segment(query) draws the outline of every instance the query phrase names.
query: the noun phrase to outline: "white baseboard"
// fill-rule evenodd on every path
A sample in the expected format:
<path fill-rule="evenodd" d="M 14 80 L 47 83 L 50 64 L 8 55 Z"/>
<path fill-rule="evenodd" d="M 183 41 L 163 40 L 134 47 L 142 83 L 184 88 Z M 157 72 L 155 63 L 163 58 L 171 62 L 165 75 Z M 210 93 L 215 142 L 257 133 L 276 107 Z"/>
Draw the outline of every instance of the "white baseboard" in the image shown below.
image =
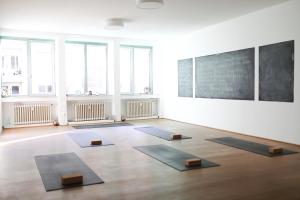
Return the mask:
<path fill-rule="evenodd" d="M 92 124 L 107 123 L 112 123 L 115 121 L 113 120 L 97 120 L 93 121 L 87 121 L 73 122 L 68 122 L 69 125 L 77 125 L 88 124 Z"/>
<path fill-rule="evenodd" d="M 149 119 L 156 119 L 160 117 L 158 116 L 152 116 L 150 117 L 142 117 L 130 118 L 126 118 L 126 121 L 134 120 L 138 120 Z"/>

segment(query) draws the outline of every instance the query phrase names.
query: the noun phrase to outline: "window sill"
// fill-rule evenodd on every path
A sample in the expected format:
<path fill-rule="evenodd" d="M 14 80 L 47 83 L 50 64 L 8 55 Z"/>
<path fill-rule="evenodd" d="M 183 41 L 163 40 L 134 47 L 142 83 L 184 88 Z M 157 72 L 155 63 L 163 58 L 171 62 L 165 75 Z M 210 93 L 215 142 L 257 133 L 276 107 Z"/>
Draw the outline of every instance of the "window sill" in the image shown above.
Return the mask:
<path fill-rule="evenodd" d="M 114 97 L 111 95 L 68 95 L 67 97 L 67 101 L 71 101 L 84 100 L 101 100 L 99 99 L 104 100 L 102 99 L 106 100 L 110 100 Z"/>
<path fill-rule="evenodd" d="M 121 97 L 121 99 L 158 99 L 159 97 L 159 95 L 155 94 L 130 94 L 132 95 L 128 94 L 122 94 Z"/>
<path fill-rule="evenodd" d="M 17 97 L 2 97 L 2 103 L 6 103 L 23 102 L 55 102 L 56 100 L 56 96 L 45 96 L 39 97 L 23 96 L 19 96 Z"/>

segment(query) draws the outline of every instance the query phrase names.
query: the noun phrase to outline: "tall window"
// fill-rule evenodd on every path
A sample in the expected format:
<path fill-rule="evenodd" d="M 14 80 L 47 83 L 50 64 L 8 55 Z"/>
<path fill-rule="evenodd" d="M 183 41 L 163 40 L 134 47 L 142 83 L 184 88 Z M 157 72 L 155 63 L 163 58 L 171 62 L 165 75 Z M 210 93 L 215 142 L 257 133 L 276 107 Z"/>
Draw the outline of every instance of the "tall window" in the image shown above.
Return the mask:
<path fill-rule="evenodd" d="M 92 94 L 98 95 L 107 93 L 107 44 L 93 43 L 76 42 L 66 41 L 66 84 L 67 94 L 75 95 Z"/>
<path fill-rule="evenodd" d="M 2 96 L 35 95 L 54 95 L 54 41 L 46 40 L 30 39 L 3 37 L 0 43 L 1 55 L 0 53 L 2 72 L 1 76 L 2 78 Z"/>
<path fill-rule="evenodd" d="M 120 70 L 121 78 L 120 76 L 121 86 L 121 93 L 126 94 L 152 94 L 152 47 L 127 46 L 123 45 L 125 46 L 121 46 L 120 55 Z"/>

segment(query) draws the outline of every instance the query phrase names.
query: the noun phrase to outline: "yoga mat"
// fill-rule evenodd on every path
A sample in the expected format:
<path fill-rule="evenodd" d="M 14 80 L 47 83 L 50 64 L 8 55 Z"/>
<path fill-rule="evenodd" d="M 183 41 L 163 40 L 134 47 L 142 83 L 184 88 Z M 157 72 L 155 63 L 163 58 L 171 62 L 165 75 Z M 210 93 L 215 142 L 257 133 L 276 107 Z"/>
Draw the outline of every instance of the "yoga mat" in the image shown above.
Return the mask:
<path fill-rule="evenodd" d="M 81 147 L 83 148 L 88 147 L 97 147 L 101 146 L 114 145 L 113 143 L 100 133 L 95 131 L 87 130 L 79 130 L 81 131 L 76 131 L 68 133 L 68 136 L 76 143 Z M 102 140 L 102 145 L 91 145 L 91 141 L 94 140 Z"/>
<path fill-rule="evenodd" d="M 132 124 L 126 123 L 110 123 L 108 124 L 97 124 L 83 125 L 79 125 L 73 126 L 73 128 L 78 129 L 84 129 L 99 128 L 109 128 L 114 127 L 129 126 L 133 126 Z"/>
<path fill-rule="evenodd" d="M 210 141 L 225 145 L 243 150 L 266 156 L 273 157 L 286 155 L 290 154 L 299 153 L 285 149 L 283 149 L 283 152 L 279 154 L 272 154 L 268 151 L 270 146 L 253 142 L 235 138 L 231 137 L 221 137 L 223 138 L 218 138 L 208 139 L 206 140 Z"/>
<path fill-rule="evenodd" d="M 74 187 L 85 186 L 95 184 L 99 184 L 104 183 L 102 179 L 89 168 L 75 153 L 65 153 L 63 154 L 57 154 L 47 155 L 35 156 L 35 161 L 45 187 L 46 191 L 50 191 L 67 188 Z M 65 186 L 61 184 L 61 176 L 73 173 L 77 173 L 77 172 L 83 175 L 83 184 L 77 185 Z"/>
<path fill-rule="evenodd" d="M 155 127 L 150 126 L 148 127 L 142 127 L 134 128 L 137 130 L 145 133 L 154 136 L 164 139 L 168 141 L 172 141 L 173 139 L 170 137 L 175 133 L 172 133 L 168 131 L 163 130 Z M 182 139 L 191 139 L 192 137 L 183 136 L 182 134 Z"/>
<path fill-rule="evenodd" d="M 220 166 L 217 164 L 201 158 L 202 163 L 201 166 L 190 167 L 186 167 L 185 164 L 185 160 L 195 158 L 199 158 L 199 157 L 187 153 L 171 147 L 166 145 L 150 145 L 146 146 L 139 146 L 133 147 L 136 149 L 147 155 L 164 163 L 180 171 L 185 171 L 195 169 L 206 168 Z"/>

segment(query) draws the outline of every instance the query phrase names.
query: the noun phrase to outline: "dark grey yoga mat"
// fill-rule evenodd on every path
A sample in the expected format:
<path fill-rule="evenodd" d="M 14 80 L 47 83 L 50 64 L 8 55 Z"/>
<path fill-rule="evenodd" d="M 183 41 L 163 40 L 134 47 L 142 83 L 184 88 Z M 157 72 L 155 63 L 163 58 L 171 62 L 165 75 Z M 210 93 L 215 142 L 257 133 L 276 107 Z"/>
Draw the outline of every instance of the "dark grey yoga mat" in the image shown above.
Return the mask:
<path fill-rule="evenodd" d="M 185 160 L 195 158 L 199 158 L 199 157 L 187 153 L 171 147 L 166 145 L 150 145 L 146 146 L 139 146 L 133 147 L 136 149 L 147 155 L 156 159 L 180 171 L 185 171 L 194 169 L 205 168 L 220 166 L 217 164 L 201 158 L 202 163 L 201 166 L 190 167 L 186 167 L 185 164 Z"/>
<path fill-rule="evenodd" d="M 113 143 L 109 140 L 102 134 L 96 131 L 88 130 L 79 130 L 81 131 L 76 131 L 68 133 L 68 136 L 75 142 L 80 146 L 83 148 L 88 147 L 97 147 L 102 146 L 113 145 Z M 94 140 L 102 140 L 102 145 L 91 145 L 91 141 Z"/>
<path fill-rule="evenodd" d="M 270 146 L 253 142 L 235 138 L 231 137 L 221 137 L 223 138 L 218 138 L 208 139 L 206 140 L 210 141 L 236 148 L 247 151 L 255 153 L 266 156 L 273 157 L 286 155 L 290 154 L 299 153 L 297 152 L 292 151 L 285 149 L 284 149 L 282 153 L 278 154 L 270 154 L 268 150 Z"/>
<path fill-rule="evenodd" d="M 102 179 L 89 168 L 75 153 L 65 153 L 63 154 L 57 154 L 47 155 L 35 156 L 35 161 L 45 187 L 46 191 L 50 191 L 72 187 L 84 186 L 88 185 L 104 183 Z M 72 173 L 76 173 L 77 172 L 83 174 L 83 184 L 69 186 L 65 186 L 61 184 L 61 176 Z"/>
<path fill-rule="evenodd" d="M 174 134 L 170 132 L 165 130 L 160 129 L 155 127 L 150 126 L 148 127 L 142 127 L 134 128 L 137 130 L 145 133 L 154 136 L 164 139 L 168 141 L 172 141 L 173 139 L 170 137 Z M 182 134 L 182 139 L 190 139 L 193 137 L 183 136 Z"/>
<path fill-rule="evenodd" d="M 133 126 L 132 124 L 126 123 L 109 123 L 107 124 L 97 124 L 83 125 L 79 125 L 73 126 L 73 128 L 78 129 L 83 129 L 98 128 L 105 128 L 116 127 L 129 126 Z"/>

